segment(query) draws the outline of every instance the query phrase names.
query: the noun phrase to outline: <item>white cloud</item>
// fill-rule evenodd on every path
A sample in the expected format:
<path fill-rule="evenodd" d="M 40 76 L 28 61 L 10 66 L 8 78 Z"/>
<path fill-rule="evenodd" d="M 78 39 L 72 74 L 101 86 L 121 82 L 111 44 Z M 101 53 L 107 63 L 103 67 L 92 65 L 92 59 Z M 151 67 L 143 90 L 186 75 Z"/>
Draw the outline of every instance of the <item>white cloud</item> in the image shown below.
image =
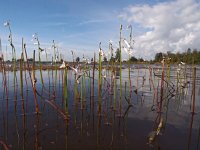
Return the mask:
<path fill-rule="evenodd" d="M 105 22 L 105 20 L 97 19 L 92 19 L 94 20 L 90 20 L 84 21 L 79 23 L 80 27 L 82 25 L 92 24 L 93 23 L 98 23 Z"/>
<path fill-rule="evenodd" d="M 119 17 L 123 18 L 127 22 L 132 24 L 135 23 L 139 24 L 144 30 L 141 35 L 136 35 L 135 40 L 136 41 L 135 45 L 136 55 L 144 58 L 148 58 L 152 59 L 157 52 L 163 52 L 170 51 L 174 52 L 181 51 L 185 51 L 188 47 L 193 48 L 200 48 L 200 42 L 197 41 L 200 39 L 200 3 L 194 0 L 177 0 L 175 1 L 171 1 L 159 3 L 152 5 L 144 5 L 130 6 L 124 9 L 124 10 Z"/>

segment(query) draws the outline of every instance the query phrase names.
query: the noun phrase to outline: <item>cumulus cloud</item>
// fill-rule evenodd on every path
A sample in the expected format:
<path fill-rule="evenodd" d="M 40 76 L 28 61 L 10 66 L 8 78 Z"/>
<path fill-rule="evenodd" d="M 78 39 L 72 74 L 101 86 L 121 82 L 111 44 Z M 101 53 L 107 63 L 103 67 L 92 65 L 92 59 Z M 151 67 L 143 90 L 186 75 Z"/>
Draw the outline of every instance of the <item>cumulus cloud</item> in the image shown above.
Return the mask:
<path fill-rule="evenodd" d="M 119 17 L 120 17 L 128 23 L 135 24 L 139 25 L 143 31 L 140 35 L 136 35 L 135 40 L 136 41 L 135 45 L 136 55 L 140 56 L 144 58 L 152 59 L 157 52 L 165 52 L 169 51 L 174 52 L 181 52 L 187 50 L 187 48 L 200 48 L 200 42 L 197 41 L 200 39 L 200 3 L 194 0 L 178 0 L 174 1 L 171 1 L 159 3 L 152 5 L 148 5 L 146 4 L 142 5 L 130 6 L 126 8 L 122 12 Z"/>

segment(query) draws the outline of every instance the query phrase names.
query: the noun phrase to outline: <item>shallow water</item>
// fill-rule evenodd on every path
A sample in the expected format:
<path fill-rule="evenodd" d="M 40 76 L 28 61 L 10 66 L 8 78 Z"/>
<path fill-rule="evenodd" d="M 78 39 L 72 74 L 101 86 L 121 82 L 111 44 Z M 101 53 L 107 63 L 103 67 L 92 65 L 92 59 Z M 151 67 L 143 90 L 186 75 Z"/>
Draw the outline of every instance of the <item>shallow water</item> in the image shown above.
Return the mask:
<path fill-rule="evenodd" d="M 68 94 L 67 99 L 68 105 L 68 109 L 66 107 L 66 100 L 63 95 L 63 88 L 64 82 L 63 77 L 64 71 L 61 70 L 57 72 L 57 79 L 55 84 L 55 71 L 47 70 L 42 72 L 44 80 L 44 87 L 42 86 L 40 78 L 40 72 L 36 71 L 37 82 L 36 85 L 37 92 L 36 99 L 38 103 L 40 114 L 36 115 L 35 110 L 34 95 L 28 72 L 23 71 L 23 95 L 20 89 L 20 72 L 17 70 L 17 81 L 15 87 L 13 80 L 13 72 L 6 72 L 7 90 L 4 85 L 2 72 L 0 75 L 0 82 L 2 86 L 0 86 L 0 140 L 4 142 L 10 149 L 128 149 L 182 149 L 199 149 L 200 125 L 199 123 L 200 119 L 199 113 L 200 103 L 199 99 L 200 89 L 199 78 L 200 70 L 197 68 L 197 75 L 195 96 L 195 114 L 192 116 L 191 109 L 192 79 L 190 65 L 187 70 L 187 80 L 190 81 L 187 88 L 181 88 L 177 85 L 176 70 L 176 66 L 172 66 L 170 75 L 169 84 L 174 85 L 174 96 L 165 98 L 169 93 L 170 87 L 165 83 L 163 97 L 163 104 L 161 112 L 158 111 L 158 107 L 155 95 L 160 101 L 160 77 L 152 75 L 152 81 L 155 87 L 151 86 L 149 66 L 144 66 L 140 68 L 134 64 L 131 68 L 131 73 L 132 91 L 130 96 L 129 88 L 128 69 L 123 69 L 122 73 L 123 77 L 122 88 L 122 97 L 120 100 L 120 80 L 116 78 L 116 100 L 112 91 L 111 72 L 106 70 L 107 78 L 102 80 L 102 99 L 98 95 L 98 70 L 95 71 L 95 76 L 94 85 L 92 83 L 93 79 L 87 77 L 78 79 L 81 83 L 77 85 L 77 92 L 75 92 L 74 83 L 74 71 L 68 70 Z M 161 130 L 154 140 L 149 143 L 149 138 L 157 129 L 161 121 L 159 120 L 163 120 Z M 160 66 L 150 66 L 159 73 Z M 65 118 L 67 109 L 68 111 L 68 119 Z M 94 97 L 91 95 L 94 86 Z M 98 109 L 101 103 L 101 113 Z M 129 99 L 131 106 L 127 103 Z M 92 76 L 92 69 L 89 74 Z M 27 84 L 25 78 L 26 72 Z M 156 96 L 154 91 L 157 90 Z"/>

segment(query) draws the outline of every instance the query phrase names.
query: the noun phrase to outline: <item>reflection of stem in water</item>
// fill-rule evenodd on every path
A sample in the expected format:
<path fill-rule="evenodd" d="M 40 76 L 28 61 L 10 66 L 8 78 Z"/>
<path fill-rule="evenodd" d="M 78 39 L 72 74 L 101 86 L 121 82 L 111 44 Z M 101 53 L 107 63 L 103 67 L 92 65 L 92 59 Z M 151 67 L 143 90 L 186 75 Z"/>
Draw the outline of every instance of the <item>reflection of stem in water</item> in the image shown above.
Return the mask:
<path fill-rule="evenodd" d="M 115 132 L 115 111 L 114 110 L 113 115 L 112 119 L 113 117 L 112 124 L 113 124 L 112 127 L 112 133 L 111 142 L 110 144 L 113 148 L 114 142 L 114 138 L 115 134 L 114 130 Z"/>
<path fill-rule="evenodd" d="M 26 126 L 26 117 L 25 112 L 23 112 L 24 116 L 23 114 L 23 150 L 27 149 L 26 148 L 26 129 L 27 131 Z M 24 102 L 23 105 L 24 107 Z"/>
<path fill-rule="evenodd" d="M 197 146 L 197 150 L 199 149 L 200 136 L 200 127 L 199 125 L 198 134 Z"/>
<path fill-rule="evenodd" d="M 67 74 L 68 72 L 66 68 L 64 71 L 64 99 L 65 103 L 66 115 L 68 115 L 68 87 L 67 89 L 68 85 L 68 81 Z"/>
<path fill-rule="evenodd" d="M 7 109 L 5 114 L 3 109 L 2 110 L 3 120 L 2 118 L 3 122 L 3 131 L 4 139 L 6 139 L 7 141 L 8 137 L 8 113 Z M 5 108 L 4 107 L 3 102 L 2 104 L 2 108 Z"/>
<path fill-rule="evenodd" d="M 34 94 L 34 101 L 35 105 L 36 113 L 39 113 L 39 109 L 38 104 L 36 97 L 36 88 L 34 83 L 33 85 L 35 78 L 34 70 L 35 60 L 35 51 L 34 49 L 33 57 L 33 61 L 32 72 L 32 76 L 30 70 L 29 72 L 29 76 L 32 81 L 31 82 L 32 87 Z M 24 43 L 24 50 L 27 62 L 28 68 L 30 68 L 27 55 L 26 49 L 26 45 Z"/>
<path fill-rule="evenodd" d="M 81 111 L 81 122 L 80 126 L 81 132 L 80 130 L 81 133 L 81 137 L 83 134 L 83 125 L 84 115 L 83 111 L 84 112 L 83 108 Z"/>
<path fill-rule="evenodd" d="M 97 149 L 99 149 L 100 145 L 100 139 L 101 137 L 100 132 L 101 134 L 100 130 L 101 132 L 101 115 L 98 116 L 97 130 Z"/>
<path fill-rule="evenodd" d="M 192 91 L 192 112 L 194 115 L 195 111 L 195 93 L 196 87 L 195 89 L 196 85 L 196 67 L 194 67 L 193 74 L 193 78 Z"/>
<path fill-rule="evenodd" d="M 15 123 L 16 131 L 18 142 L 18 147 L 20 143 L 20 137 L 19 133 L 18 120 L 16 113 L 15 116 Z"/>
<path fill-rule="evenodd" d="M 0 145 L 2 145 L 4 149 L 5 150 L 9 150 L 9 148 L 7 144 L 2 140 L 0 138 Z"/>
<path fill-rule="evenodd" d="M 123 134 L 125 138 L 125 143 L 127 144 L 128 143 L 127 138 L 127 127 L 128 117 L 128 113 L 130 109 L 132 106 L 133 105 L 129 105 L 125 112 L 123 116 L 124 122 L 123 131 L 124 133 Z"/>
<path fill-rule="evenodd" d="M 194 114 L 192 113 L 190 125 L 188 139 L 188 145 L 187 146 L 188 150 L 190 149 L 191 140 L 192 132 L 193 122 L 194 118 Z"/>
<path fill-rule="evenodd" d="M 34 143 L 35 147 L 35 150 L 37 150 L 41 149 L 41 146 L 39 136 L 40 133 L 39 128 L 39 115 L 36 115 L 35 121 L 36 121 L 34 128 L 35 128 L 35 139 Z"/>
<path fill-rule="evenodd" d="M 65 135 L 65 150 L 69 149 L 68 148 L 68 122 L 66 122 Z"/>

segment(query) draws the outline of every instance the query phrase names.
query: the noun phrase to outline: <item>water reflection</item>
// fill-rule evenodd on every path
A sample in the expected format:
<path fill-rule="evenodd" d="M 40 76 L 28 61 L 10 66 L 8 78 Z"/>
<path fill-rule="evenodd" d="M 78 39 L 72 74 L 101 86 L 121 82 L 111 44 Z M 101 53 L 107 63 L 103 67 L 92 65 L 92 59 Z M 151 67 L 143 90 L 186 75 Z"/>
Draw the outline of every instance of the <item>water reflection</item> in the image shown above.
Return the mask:
<path fill-rule="evenodd" d="M 190 75 L 186 78 L 190 81 L 182 88 L 178 85 L 175 74 L 175 70 L 172 66 L 171 71 L 170 79 L 163 80 L 163 89 L 161 89 L 161 77 L 159 73 L 155 74 L 153 66 L 143 66 L 145 67 L 134 66 L 131 70 L 131 80 L 132 88 L 128 83 L 128 69 L 123 69 L 123 94 L 121 99 L 122 103 L 120 107 L 119 79 L 113 79 L 113 72 L 106 70 L 106 77 L 103 81 L 101 95 L 99 99 L 98 82 L 98 72 L 91 70 L 87 75 L 80 77 L 80 83 L 75 82 L 76 78 L 73 71 L 68 70 L 66 79 L 64 70 L 58 70 L 57 76 L 55 70 L 49 70 L 43 71 L 44 87 L 39 79 L 35 86 L 35 91 L 32 86 L 28 76 L 28 72 L 16 72 L 18 80 L 13 87 L 13 73 L 9 72 L 1 76 L 2 83 L 1 90 L 0 108 L 1 112 L 0 119 L 0 138 L 1 148 L 6 146 L 10 149 L 81 149 L 171 149 L 184 149 L 185 145 L 183 143 L 187 143 L 187 149 L 199 148 L 199 113 L 191 114 L 191 96 L 194 91 L 192 91 L 192 82 Z M 196 92 L 195 110 L 198 111 L 200 106 L 199 100 L 199 80 L 196 81 Z M 23 81 L 23 87 L 19 77 L 24 73 L 23 79 L 28 79 Z M 35 77 L 40 77 L 40 72 L 36 71 Z M 36 106 L 36 101 L 38 104 L 39 113 L 37 113 Z M 197 77 L 200 72 L 197 69 Z M 176 145 L 174 148 L 170 142 Z M 67 88 L 64 88 L 67 83 Z M 101 106 L 101 111 L 98 110 Z"/>

